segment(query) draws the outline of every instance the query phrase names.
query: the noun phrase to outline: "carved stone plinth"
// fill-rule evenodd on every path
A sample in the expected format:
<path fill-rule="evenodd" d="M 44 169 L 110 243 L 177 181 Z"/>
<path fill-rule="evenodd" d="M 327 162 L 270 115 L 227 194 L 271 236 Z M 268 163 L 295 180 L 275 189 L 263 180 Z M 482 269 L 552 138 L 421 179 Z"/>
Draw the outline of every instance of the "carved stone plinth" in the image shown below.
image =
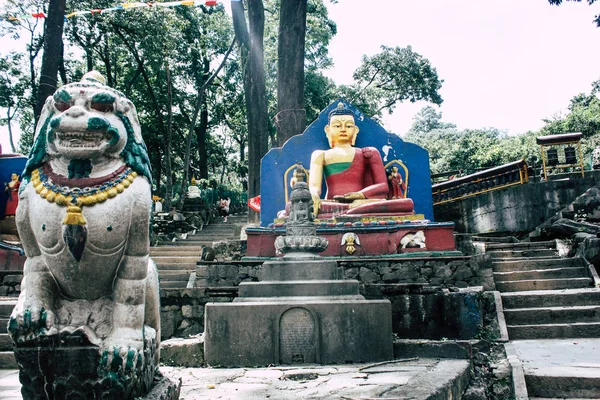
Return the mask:
<path fill-rule="evenodd" d="M 81 330 L 70 335 L 65 334 L 39 337 L 35 340 L 19 343 L 13 350 L 20 368 L 19 377 L 22 387 L 21 391 L 24 399 L 46 399 L 50 398 L 63 399 L 73 398 L 88 399 L 131 399 L 142 396 L 152 390 L 154 398 L 173 400 L 178 399 L 180 384 L 166 379 L 158 374 L 154 359 L 156 348 L 156 339 L 153 329 L 147 327 L 143 353 L 135 355 L 131 352 L 123 355 L 117 354 L 105 355 L 101 348 L 90 343 L 86 335 Z"/>

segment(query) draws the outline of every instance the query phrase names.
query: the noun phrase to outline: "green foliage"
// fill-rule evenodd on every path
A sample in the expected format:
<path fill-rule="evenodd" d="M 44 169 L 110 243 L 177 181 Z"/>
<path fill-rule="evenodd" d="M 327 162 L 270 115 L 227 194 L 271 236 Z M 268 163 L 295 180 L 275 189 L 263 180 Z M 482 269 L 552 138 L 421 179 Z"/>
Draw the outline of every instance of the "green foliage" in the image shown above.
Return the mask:
<path fill-rule="evenodd" d="M 442 113 L 437 111 L 431 106 L 426 106 L 419 111 L 413 118 L 413 123 L 410 129 L 411 132 L 418 133 L 427 133 L 433 130 L 440 129 L 451 129 L 456 128 L 456 125 L 451 123 L 441 122 L 442 117 Z"/>
<path fill-rule="evenodd" d="M 441 121 L 442 114 L 429 105 L 415 115 L 413 124 L 409 132 L 404 136 L 405 140 L 418 144 L 429 151 L 432 174 L 455 170 L 461 170 L 463 174 L 470 174 L 482 169 L 489 168 L 519 160 L 524 158 L 531 165 L 538 163 L 539 149 L 535 140 L 537 133 L 533 132 L 515 136 L 509 136 L 504 132 L 494 128 L 487 128 L 458 130 L 454 124 Z"/>
<path fill-rule="evenodd" d="M 554 5 L 558 5 L 562 4 L 563 0 L 548 0 L 550 4 Z M 600 15 L 596 15 L 594 21 L 599 28 L 600 26 Z M 597 0 L 586 0 L 586 2 L 590 5 L 594 4 Z M 582 2 L 582 0 L 564 0 L 567 1 Z"/>
<path fill-rule="evenodd" d="M 558 116 L 543 121 L 547 124 L 540 130 L 540 135 L 547 135 L 580 132 L 583 134 L 582 139 L 582 149 L 585 157 L 589 156 L 594 149 L 600 145 L 600 98 L 597 97 L 600 92 L 600 80 L 592 82 L 592 89 L 589 94 L 581 93 L 573 97 L 570 102 L 569 111 L 565 116 Z"/>
<path fill-rule="evenodd" d="M 444 102 L 438 92 L 444 82 L 438 78 L 437 72 L 427 59 L 412 50 L 411 45 L 406 48 L 381 46 L 382 52 L 371 57 L 363 56 L 361 66 L 354 72 L 353 77 L 356 83 L 350 87 L 345 89 L 348 93 L 350 101 L 359 107 L 363 102 L 372 105 L 367 108 L 369 115 L 380 116 L 382 111 L 386 110 L 391 113 L 398 102 L 406 101 L 415 102 L 421 100 L 426 100 L 438 105 Z"/>

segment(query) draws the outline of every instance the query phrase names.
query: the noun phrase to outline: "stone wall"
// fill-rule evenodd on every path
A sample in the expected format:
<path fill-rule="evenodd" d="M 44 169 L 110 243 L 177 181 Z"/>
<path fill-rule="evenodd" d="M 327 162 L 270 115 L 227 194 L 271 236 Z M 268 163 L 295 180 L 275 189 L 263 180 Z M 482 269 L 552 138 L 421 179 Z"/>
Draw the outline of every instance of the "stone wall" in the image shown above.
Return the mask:
<path fill-rule="evenodd" d="M 338 261 L 340 276 L 359 280 L 361 293 L 368 299 L 388 298 L 392 304 L 392 321 L 393 331 L 399 338 L 456 339 L 469 339 L 481 334 L 482 327 L 493 334 L 497 331 L 493 293 L 487 291 L 494 290 L 490 261 L 484 256 L 469 257 L 452 257 L 395 259 L 385 258 L 354 261 Z M 204 307 L 207 302 L 231 302 L 237 295 L 237 286 L 244 281 L 259 281 L 262 261 L 208 262 L 197 267 L 196 287 L 188 289 L 161 289 L 161 336 L 163 340 L 172 337 L 185 337 L 202 333 L 204 329 Z M 0 295 L 18 296 L 22 274 L 16 270 L 5 275 L 1 275 Z"/>
<path fill-rule="evenodd" d="M 489 290 L 494 290 L 490 260 L 483 256 L 473 257 L 457 257 L 386 259 L 381 258 L 357 261 L 337 261 L 341 277 L 359 280 L 361 293 L 368 299 L 388 298 L 392 304 L 392 322 L 394 334 L 401 338 L 456 339 L 468 339 L 481 335 L 482 329 L 498 337 L 495 305 L 493 295 Z M 161 313 L 162 337 L 182 337 L 203 332 L 204 305 L 210 301 L 231 302 L 237 295 L 237 287 L 241 281 L 259 281 L 262 261 L 208 262 L 197 267 L 196 289 L 161 289 Z"/>
<path fill-rule="evenodd" d="M 23 276 L 22 271 L 0 271 L 0 296 L 14 297 L 18 297 L 20 293 L 20 286 Z"/>
<path fill-rule="evenodd" d="M 189 289 L 160 289 L 161 303 L 161 337 L 163 340 L 172 337 L 186 337 L 204 332 L 204 306 L 208 301 L 207 291 L 203 288 L 193 288 Z"/>
<path fill-rule="evenodd" d="M 20 290 L 20 286 L 23 275 L 23 267 L 26 259 L 25 255 L 20 254 L 18 251 L 2 248 L 0 248 L 0 296 L 18 297 Z"/>
<path fill-rule="evenodd" d="M 572 175 L 570 180 L 551 180 L 547 182 L 531 183 L 515 186 L 460 200 L 434 206 L 435 221 L 452 221 L 456 224 L 455 231 L 466 233 L 521 232 L 531 231 L 566 206 L 591 187 L 600 183 L 600 171 L 586 171 L 586 177 L 582 178 L 578 175 Z"/>

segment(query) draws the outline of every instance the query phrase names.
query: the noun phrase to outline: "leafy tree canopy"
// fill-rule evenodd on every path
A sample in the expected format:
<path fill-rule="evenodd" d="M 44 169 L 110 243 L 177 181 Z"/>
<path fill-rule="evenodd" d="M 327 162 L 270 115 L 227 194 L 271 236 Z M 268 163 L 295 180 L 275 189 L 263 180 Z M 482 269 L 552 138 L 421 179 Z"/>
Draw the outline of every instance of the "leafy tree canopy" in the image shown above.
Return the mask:
<path fill-rule="evenodd" d="M 563 0 L 548 0 L 550 4 L 555 5 L 559 5 L 563 3 Z M 594 21 L 599 28 L 600 26 L 600 15 L 596 15 Z M 597 1 L 598 0 L 586 0 L 589 5 L 591 5 Z M 582 2 L 582 0 L 566 0 L 564 1 Z"/>

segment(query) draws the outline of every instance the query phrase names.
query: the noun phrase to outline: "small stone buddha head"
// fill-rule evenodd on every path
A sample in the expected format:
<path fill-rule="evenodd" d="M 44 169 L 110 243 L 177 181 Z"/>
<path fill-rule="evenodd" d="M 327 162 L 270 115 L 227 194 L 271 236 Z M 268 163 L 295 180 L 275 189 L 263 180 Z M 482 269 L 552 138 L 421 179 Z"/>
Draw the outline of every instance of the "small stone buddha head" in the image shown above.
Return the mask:
<path fill-rule="evenodd" d="M 347 109 L 341 101 L 336 108 L 329 113 L 329 121 L 327 126 L 325 126 L 325 131 L 328 139 L 329 145 L 332 148 L 338 145 L 347 145 L 354 146 L 359 130 L 355 123 L 354 114 L 348 107 Z"/>

